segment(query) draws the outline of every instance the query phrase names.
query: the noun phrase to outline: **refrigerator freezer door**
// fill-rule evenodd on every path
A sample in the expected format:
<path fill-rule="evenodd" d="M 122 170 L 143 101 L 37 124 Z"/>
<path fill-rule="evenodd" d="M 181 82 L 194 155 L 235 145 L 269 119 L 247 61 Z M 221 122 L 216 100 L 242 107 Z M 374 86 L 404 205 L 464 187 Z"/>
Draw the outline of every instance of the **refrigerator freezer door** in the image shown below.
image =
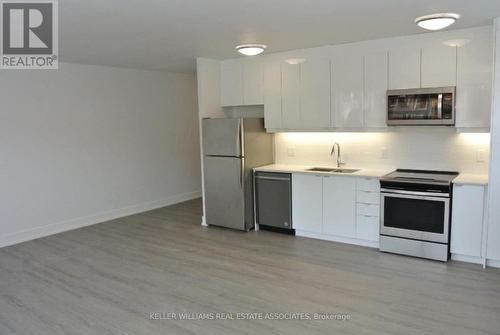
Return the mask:
<path fill-rule="evenodd" d="M 205 196 L 206 208 L 206 220 L 207 224 L 242 230 L 246 230 L 245 219 L 245 208 L 244 185 L 243 174 L 242 169 L 243 159 L 227 157 L 213 157 L 207 156 L 204 161 Z"/>
<path fill-rule="evenodd" d="M 202 129 L 203 137 L 203 148 L 205 156 L 226 156 L 239 157 L 243 156 L 241 141 L 242 139 L 241 133 L 242 123 L 241 119 L 233 118 L 215 118 L 213 119 L 203 119 Z"/>

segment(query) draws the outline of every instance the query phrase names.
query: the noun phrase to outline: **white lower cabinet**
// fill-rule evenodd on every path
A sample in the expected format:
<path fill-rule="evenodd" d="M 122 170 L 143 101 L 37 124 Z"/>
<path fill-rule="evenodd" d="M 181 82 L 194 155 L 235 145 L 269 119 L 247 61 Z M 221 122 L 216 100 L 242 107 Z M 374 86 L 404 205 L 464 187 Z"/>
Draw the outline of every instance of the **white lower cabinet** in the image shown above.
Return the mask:
<path fill-rule="evenodd" d="M 379 241 L 379 224 L 380 218 L 376 216 L 358 215 L 356 221 L 356 238 L 363 240 L 377 242 Z"/>
<path fill-rule="evenodd" d="M 321 175 L 303 174 L 293 174 L 292 181 L 292 220 L 294 229 L 314 233 L 322 233 L 322 223 L 323 217 L 322 213 L 323 199 L 323 178 Z"/>
<path fill-rule="evenodd" d="M 296 173 L 292 178 L 292 206 L 293 226 L 296 231 L 297 235 L 310 236 L 328 240 L 344 242 L 370 246 L 375 246 L 378 241 L 379 229 L 379 183 L 377 178 L 360 178 L 349 176 L 340 176 L 336 175 L 328 176 Z"/>
<path fill-rule="evenodd" d="M 453 193 L 452 219 L 451 230 L 451 253 L 467 256 L 476 257 L 482 257 L 482 251 L 484 206 L 485 187 L 480 185 L 455 185 Z"/>
<path fill-rule="evenodd" d="M 376 178 L 357 178 L 356 191 L 356 210 L 357 214 L 356 219 L 356 238 L 362 240 L 373 242 L 379 242 L 380 212 L 380 181 Z"/>
<path fill-rule="evenodd" d="M 325 176 L 323 179 L 323 233 L 333 235 L 352 238 L 356 238 L 356 179 L 351 177 L 335 176 Z"/>
<path fill-rule="evenodd" d="M 370 178 L 334 175 L 330 176 L 298 173 L 294 173 L 292 179 L 292 212 L 293 226 L 298 235 L 376 247 L 379 240 L 380 214 L 380 184 L 378 178 Z M 454 185 L 451 233 L 451 254 L 465 256 L 473 259 L 484 257 L 483 248 L 483 224 L 486 186 L 478 185 Z"/>

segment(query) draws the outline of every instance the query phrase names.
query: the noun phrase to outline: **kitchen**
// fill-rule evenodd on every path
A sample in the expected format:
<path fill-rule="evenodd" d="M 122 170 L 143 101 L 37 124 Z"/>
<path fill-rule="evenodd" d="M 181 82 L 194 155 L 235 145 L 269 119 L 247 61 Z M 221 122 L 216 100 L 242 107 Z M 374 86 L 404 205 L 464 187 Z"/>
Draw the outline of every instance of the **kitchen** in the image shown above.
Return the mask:
<path fill-rule="evenodd" d="M 364 334 L 369 335 L 500 334 L 500 33 L 500 0 L 313 0 L 303 1 L 277 0 L 144 0 L 36 0 L 1 0 L 0 59 L 13 61 L 0 62 L 0 181 L 0 334 L 42 335 L 131 334 L 227 335 L 240 334 Z M 21 59 L 47 59 L 51 62 L 24 64 Z"/>
<path fill-rule="evenodd" d="M 276 53 L 264 53 L 258 56 L 219 61 L 198 59 L 200 122 L 208 122 L 203 118 L 248 118 L 263 117 L 262 136 L 273 135 L 273 143 L 260 147 L 263 152 L 273 152 L 273 160 L 268 155 L 265 163 L 243 167 L 254 169 L 255 179 L 245 185 L 246 192 L 250 187 L 255 192 L 246 206 L 254 209 L 255 221 L 251 215 L 242 230 L 269 229 L 294 235 L 376 248 L 383 251 L 445 261 L 454 260 L 496 267 L 500 266 L 498 245 L 488 242 L 487 206 L 493 61 L 492 27 L 485 27 L 427 33 Z M 206 195 L 204 225 L 226 226 L 220 217 L 213 217 L 212 193 Z M 205 186 L 212 180 L 205 161 Z M 202 141 L 212 134 L 202 128 Z M 204 84 L 209 78 L 212 86 L 206 89 Z M 245 180 L 252 180 L 252 175 L 245 173 Z"/>

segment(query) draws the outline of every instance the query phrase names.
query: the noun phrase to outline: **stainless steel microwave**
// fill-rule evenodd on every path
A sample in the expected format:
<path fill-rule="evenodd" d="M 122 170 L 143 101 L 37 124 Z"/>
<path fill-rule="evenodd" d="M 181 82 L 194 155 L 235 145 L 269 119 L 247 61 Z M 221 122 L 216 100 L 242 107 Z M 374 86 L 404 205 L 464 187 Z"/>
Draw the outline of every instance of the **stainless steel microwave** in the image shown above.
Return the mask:
<path fill-rule="evenodd" d="M 455 97 L 456 87 L 441 87 L 439 88 L 407 89 L 401 90 L 387 90 L 388 109 L 387 114 L 387 124 L 390 126 L 424 126 L 428 125 L 445 126 L 451 126 L 455 125 Z"/>

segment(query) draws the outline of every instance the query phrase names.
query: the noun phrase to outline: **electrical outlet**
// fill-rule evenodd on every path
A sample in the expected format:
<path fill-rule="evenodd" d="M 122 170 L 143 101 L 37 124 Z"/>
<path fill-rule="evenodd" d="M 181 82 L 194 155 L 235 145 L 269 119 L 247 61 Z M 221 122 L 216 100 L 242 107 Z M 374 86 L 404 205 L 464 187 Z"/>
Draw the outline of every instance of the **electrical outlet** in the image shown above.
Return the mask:
<path fill-rule="evenodd" d="M 381 159 L 387 159 L 388 157 L 388 151 L 386 147 L 383 147 L 381 150 Z"/>
<path fill-rule="evenodd" d="M 295 157 L 295 147 L 287 147 L 287 156 L 290 157 Z"/>
<path fill-rule="evenodd" d="M 482 149 L 478 149 L 476 152 L 476 162 L 479 163 L 484 163 L 485 159 L 485 151 Z"/>

